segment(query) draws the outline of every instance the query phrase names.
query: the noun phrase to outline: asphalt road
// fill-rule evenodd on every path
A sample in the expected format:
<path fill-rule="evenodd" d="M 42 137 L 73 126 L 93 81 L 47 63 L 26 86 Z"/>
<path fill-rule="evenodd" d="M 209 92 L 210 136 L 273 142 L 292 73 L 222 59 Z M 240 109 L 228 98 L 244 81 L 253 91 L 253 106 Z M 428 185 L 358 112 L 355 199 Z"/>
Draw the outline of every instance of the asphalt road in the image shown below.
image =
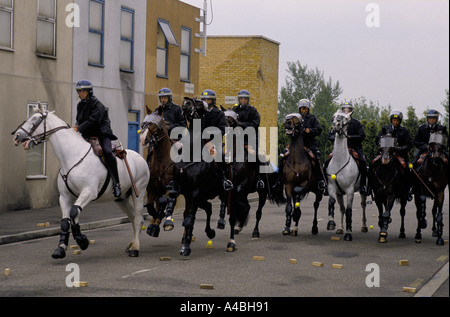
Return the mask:
<path fill-rule="evenodd" d="M 375 205 L 368 205 L 367 210 L 368 225 L 375 226 L 366 233 L 361 233 L 361 212 L 359 204 L 359 195 L 355 196 L 353 216 L 353 241 L 348 242 L 333 231 L 326 231 L 328 197 L 322 201 L 319 211 L 319 234 L 314 236 L 311 232 L 313 211 L 312 206 L 314 195 L 310 195 L 303 203 L 298 236 L 282 236 L 282 231 L 285 223 L 284 206 L 266 205 L 260 227 L 261 239 L 252 239 L 251 235 L 255 221 L 254 216 L 257 203 L 253 203 L 248 226 L 236 237 L 237 251 L 233 253 L 225 252 L 229 236 L 229 225 L 223 230 L 216 230 L 216 237 L 213 241 L 214 248 L 206 248 L 208 240 L 204 232 L 205 216 L 203 211 L 199 210 L 194 232 L 196 239 L 192 244 L 192 254 L 188 257 L 179 256 L 183 228 L 181 215 L 175 215 L 175 230 L 168 232 L 161 231 L 160 238 L 151 238 L 143 231 L 141 235 L 140 258 L 129 258 L 124 250 L 132 237 L 131 224 L 126 224 L 84 232 L 87 236 L 96 242 L 76 256 L 69 249 L 64 260 L 54 260 L 50 256 L 58 244 L 58 236 L 4 245 L 0 245 L 0 296 L 114 297 L 177 297 L 183 301 L 189 298 L 232 297 L 414 297 L 414 293 L 404 292 L 402 287 L 415 287 L 417 291 L 425 287 L 448 262 L 449 245 L 436 246 L 435 238 L 431 236 L 431 206 L 428 202 L 428 228 L 422 231 L 423 239 L 421 244 L 415 244 L 414 237 L 417 223 L 413 203 L 408 203 L 406 221 L 406 239 L 398 239 L 400 223 L 399 205 L 395 206 L 389 231 L 388 244 L 378 244 L 377 211 Z M 75 271 L 73 264 L 79 269 L 80 281 L 88 281 L 88 287 L 71 287 Z M 446 201 L 444 240 L 449 240 L 448 205 Z M 444 289 L 439 288 L 438 296 L 448 297 L 448 277 Z M 216 227 L 218 212 L 216 207 L 211 224 Z M 399 260 L 408 260 L 409 265 L 400 267 Z M 210 284 L 214 289 L 202 289 L 201 284 Z M 324 266 L 314 266 L 312 262 L 322 262 Z M 170 261 L 161 261 L 160 257 L 170 257 Z M 9 268 L 9 276 L 4 275 L 4 268 Z M 341 264 L 340 268 L 333 268 L 333 264 Z M 70 245 L 76 244 L 71 237 Z M 331 237 L 341 238 L 333 241 Z"/>

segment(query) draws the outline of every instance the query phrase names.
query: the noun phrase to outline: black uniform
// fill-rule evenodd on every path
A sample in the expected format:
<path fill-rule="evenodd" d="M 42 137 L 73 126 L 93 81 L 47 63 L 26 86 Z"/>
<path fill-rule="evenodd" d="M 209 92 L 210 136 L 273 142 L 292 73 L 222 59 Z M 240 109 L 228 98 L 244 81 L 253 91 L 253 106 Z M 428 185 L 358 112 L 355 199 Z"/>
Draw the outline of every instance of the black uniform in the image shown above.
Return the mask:
<path fill-rule="evenodd" d="M 304 145 L 308 148 L 313 151 L 316 156 L 318 157 L 318 152 L 317 143 L 315 139 L 315 138 L 321 134 L 323 130 L 317 118 L 309 113 L 303 118 L 304 120 L 304 128 L 307 128 L 311 131 L 308 133 L 304 133 L 303 135 Z"/>
<path fill-rule="evenodd" d="M 167 123 L 167 128 L 169 136 L 170 136 L 171 131 L 176 127 L 186 127 L 187 123 L 182 111 L 181 107 L 172 103 L 168 103 L 168 104 L 160 106 L 162 113 L 163 120 Z"/>
<path fill-rule="evenodd" d="M 440 124 L 435 124 L 433 127 L 428 124 L 422 124 L 418 129 L 416 133 L 413 141 L 414 145 L 417 149 L 415 156 L 414 163 L 416 162 L 421 154 L 426 151 L 429 141 L 431 133 L 442 131 L 442 134 L 448 138 L 448 132 L 446 127 Z M 448 160 L 448 153 L 444 153 L 447 158 Z"/>
<path fill-rule="evenodd" d="M 397 146 L 398 154 L 403 158 L 405 162 L 408 162 L 408 152 L 412 149 L 413 145 L 412 143 L 412 139 L 408 130 L 404 127 L 400 125 L 398 127 L 394 127 L 392 124 L 388 124 L 381 129 L 378 134 L 375 140 L 376 144 L 378 144 L 382 136 L 386 133 L 391 133 L 393 137 L 397 139 Z"/>
<path fill-rule="evenodd" d="M 79 102 L 77 106 L 76 125 L 78 126 L 78 130 L 86 140 L 92 137 L 98 137 L 106 160 L 106 164 L 113 180 L 114 186 L 114 193 L 115 197 L 119 197 L 121 194 L 117 166 L 117 162 L 114 154 L 112 150 L 111 140 L 117 140 L 117 137 L 112 133 L 111 124 L 108 114 L 108 110 L 95 96 L 91 96 L 86 99 Z"/>
<path fill-rule="evenodd" d="M 222 137 L 225 133 L 225 129 L 227 125 L 225 117 L 224 112 L 220 110 L 217 106 L 213 106 L 212 109 L 207 111 L 204 117 L 204 128 L 212 127 L 216 127 L 221 130 Z"/>

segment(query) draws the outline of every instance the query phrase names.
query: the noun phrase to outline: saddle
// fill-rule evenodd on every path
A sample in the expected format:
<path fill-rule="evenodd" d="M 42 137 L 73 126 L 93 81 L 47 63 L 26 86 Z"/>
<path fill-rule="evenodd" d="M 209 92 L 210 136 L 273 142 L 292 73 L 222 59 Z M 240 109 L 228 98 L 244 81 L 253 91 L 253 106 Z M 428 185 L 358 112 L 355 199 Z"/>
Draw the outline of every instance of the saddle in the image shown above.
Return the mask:
<path fill-rule="evenodd" d="M 91 145 L 94 153 L 101 159 L 102 163 L 106 164 L 106 161 L 104 155 L 103 150 L 100 144 L 99 139 L 98 137 L 92 137 L 88 140 Z M 125 149 L 123 149 L 122 145 L 117 146 L 117 145 L 113 143 L 112 146 L 112 150 L 116 157 L 122 160 L 126 159 L 127 153 Z"/>
<path fill-rule="evenodd" d="M 359 168 L 360 163 L 360 159 L 358 153 L 354 150 L 352 148 L 348 147 L 349 154 L 354 158 Z M 328 161 L 330 161 L 333 156 L 333 153 L 330 153 L 328 157 Z"/>

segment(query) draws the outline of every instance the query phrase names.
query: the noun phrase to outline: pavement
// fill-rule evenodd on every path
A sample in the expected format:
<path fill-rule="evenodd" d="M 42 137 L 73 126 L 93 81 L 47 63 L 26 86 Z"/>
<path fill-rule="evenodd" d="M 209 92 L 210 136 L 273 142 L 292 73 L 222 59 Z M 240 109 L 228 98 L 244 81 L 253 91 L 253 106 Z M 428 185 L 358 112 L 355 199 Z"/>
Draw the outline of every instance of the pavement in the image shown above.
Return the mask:
<path fill-rule="evenodd" d="M 60 227 L 61 223 L 61 211 L 59 206 L 32 210 L 25 210 L 2 212 L 0 214 L 0 245 L 30 240 L 59 235 L 61 231 Z M 96 229 L 123 224 L 129 222 L 128 218 L 113 201 L 112 202 L 92 203 L 85 207 L 82 212 L 79 220 L 82 231 Z M 184 202 L 182 198 L 177 204 L 174 214 L 181 213 L 184 208 Z M 214 207 L 220 205 L 220 201 L 217 199 L 211 201 Z M 143 215 L 146 220 L 151 219 L 145 208 Z M 255 196 L 249 196 L 249 202 L 257 201 L 256 195 Z"/>

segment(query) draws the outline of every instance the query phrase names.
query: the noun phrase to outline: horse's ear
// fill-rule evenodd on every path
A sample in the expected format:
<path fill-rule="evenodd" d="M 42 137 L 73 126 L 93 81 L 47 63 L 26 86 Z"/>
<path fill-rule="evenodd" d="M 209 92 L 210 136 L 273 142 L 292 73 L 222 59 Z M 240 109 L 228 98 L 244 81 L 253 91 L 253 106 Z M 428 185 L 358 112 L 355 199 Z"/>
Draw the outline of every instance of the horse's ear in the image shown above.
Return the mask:
<path fill-rule="evenodd" d="M 163 115 L 162 114 L 162 107 L 158 107 L 156 110 L 159 116 Z"/>
<path fill-rule="evenodd" d="M 220 109 L 224 112 L 227 111 L 222 105 L 220 105 Z"/>
<path fill-rule="evenodd" d="M 37 106 L 37 111 L 42 113 L 46 110 L 44 105 L 43 105 L 39 100 Z"/>
<path fill-rule="evenodd" d="M 148 115 L 152 113 L 152 111 L 148 106 L 148 105 L 145 106 L 146 114 Z"/>

